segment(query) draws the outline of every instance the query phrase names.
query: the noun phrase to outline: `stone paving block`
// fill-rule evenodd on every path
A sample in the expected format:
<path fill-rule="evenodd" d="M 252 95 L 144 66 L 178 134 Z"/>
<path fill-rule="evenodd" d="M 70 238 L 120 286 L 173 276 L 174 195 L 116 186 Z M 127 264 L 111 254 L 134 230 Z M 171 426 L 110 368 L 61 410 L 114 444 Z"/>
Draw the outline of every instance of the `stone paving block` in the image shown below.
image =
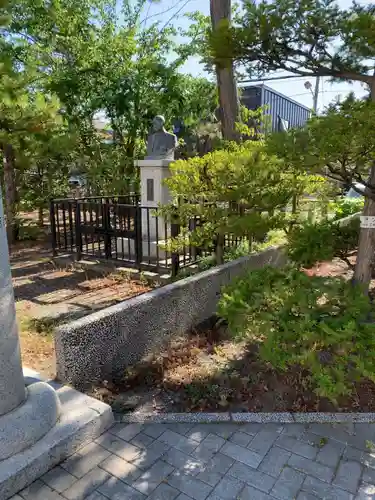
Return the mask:
<path fill-rule="evenodd" d="M 209 434 L 200 444 L 200 446 L 203 446 L 214 451 L 215 453 L 219 451 L 221 447 L 226 443 L 225 439 L 217 435 L 213 434 Z"/>
<path fill-rule="evenodd" d="M 197 447 L 199 443 L 191 439 L 174 432 L 168 429 L 160 436 L 159 436 L 158 440 L 167 444 L 183 452 L 190 453 Z"/>
<path fill-rule="evenodd" d="M 317 461 L 327 466 L 331 467 L 336 468 L 337 465 L 342 455 L 345 448 L 344 444 L 333 440 L 329 440 L 328 442 L 321 447 L 316 457 Z"/>
<path fill-rule="evenodd" d="M 267 431 L 269 430 L 261 430 L 253 439 L 248 446 L 248 448 L 263 456 L 267 453 L 273 444 L 280 435 L 281 431 L 279 432 L 273 430 Z"/>
<path fill-rule="evenodd" d="M 362 483 L 359 488 L 358 491 L 357 495 L 354 500 L 374 500 L 375 498 L 375 486 L 367 483 Z"/>
<path fill-rule="evenodd" d="M 103 483 L 110 478 L 110 474 L 103 470 L 98 467 L 97 466 L 80 479 L 74 483 L 71 487 L 63 492 L 62 496 L 69 500 L 83 500 L 95 490 Z"/>
<path fill-rule="evenodd" d="M 253 468 L 257 468 L 262 460 L 263 456 L 262 456 L 255 452 L 246 448 L 237 445 L 229 442 L 227 442 L 221 449 L 221 453 L 228 456 Z"/>
<path fill-rule="evenodd" d="M 351 446 L 346 446 L 343 453 L 343 458 L 349 460 L 353 460 L 362 463 L 365 454 L 363 451 L 359 450 L 358 449 Z"/>
<path fill-rule="evenodd" d="M 130 485 L 144 472 L 133 464 L 130 463 L 115 455 L 110 455 L 107 459 L 100 463 L 99 467 L 107 472 Z"/>
<path fill-rule="evenodd" d="M 192 498 L 182 493 L 177 497 L 177 499 L 175 500 L 192 500 Z"/>
<path fill-rule="evenodd" d="M 262 461 L 259 467 L 259 470 L 270 475 L 274 477 L 278 477 L 285 465 L 288 461 L 291 456 L 291 453 L 279 447 L 273 446 L 269 451 Z"/>
<path fill-rule="evenodd" d="M 353 500 L 353 495 L 347 491 L 344 491 L 343 489 L 330 485 L 311 476 L 307 476 L 302 486 L 302 491 L 314 494 L 319 498 L 323 499 L 338 500 Z"/>
<path fill-rule="evenodd" d="M 106 432 L 95 441 L 97 443 L 109 451 L 118 455 L 122 458 L 128 461 L 133 461 L 140 455 L 141 449 L 127 442 L 108 432 Z"/>
<path fill-rule="evenodd" d="M 306 430 L 307 426 L 304 424 L 292 423 L 294 424 L 284 424 L 284 428 L 282 434 L 285 435 L 292 437 L 299 438 L 303 435 Z"/>
<path fill-rule="evenodd" d="M 316 496 L 310 493 L 304 492 L 302 491 L 298 494 L 297 499 L 298 500 L 318 500 L 320 499 Z"/>
<path fill-rule="evenodd" d="M 219 473 L 213 472 L 209 470 L 203 470 L 196 475 L 196 478 L 208 484 L 213 487 L 215 487 L 223 477 L 223 475 Z"/>
<path fill-rule="evenodd" d="M 363 476 L 363 481 L 369 483 L 375 484 L 375 469 L 367 467 L 364 467 Z"/>
<path fill-rule="evenodd" d="M 147 435 L 155 439 L 157 439 L 166 429 L 166 425 L 164 424 L 149 424 L 144 426 L 142 432 Z"/>
<path fill-rule="evenodd" d="M 168 477 L 168 484 L 185 494 L 189 497 L 195 500 L 205 500 L 209 494 L 212 490 L 212 487 L 205 483 L 191 476 L 181 473 L 181 471 L 176 471 Z"/>
<path fill-rule="evenodd" d="M 314 459 L 318 453 L 319 449 L 309 444 L 299 440 L 294 437 L 282 435 L 275 441 L 275 445 L 285 449 L 294 453 L 310 459 Z"/>
<path fill-rule="evenodd" d="M 344 424 L 329 424 L 331 425 L 323 424 L 312 424 L 309 428 L 311 432 L 321 436 L 335 440 L 362 450 L 366 451 L 366 440 L 361 435 L 356 436 L 348 432 L 348 427 L 345 427 Z"/>
<path fill-rule="evenodd" d="M 103 496 L 102 494 L 97 491 L 95 491 L 89 495 L 85 500 L 108 500 L 108 497 Z"/>
<path fill-rule="evenodd" d="M 274 485 L 271 491 L 271 495 L 279 499 L 284 500 L 290 500 L 296 497 L 297 494 L 300 489 L 305 478 L 305 475 L 289 467 L 285 467 Z"/>
<path fill-rule="evenodd" d="M 195 424 L 193 423 L 168 423 L 170 424 L 166 424 L 166 427 L 175 432 L 182 435 L 186 436 L 187 433 L 193 428 Z"/>
<path fill-rule="evenodd" d="M 220 453 L 215 454 L 213 458 L 208 462 L 204 464 L 203 468 L 205 471 L 209 471 L 221 474 L 223 475 L 227 473 L 231 466 L 235 463 L 234 459 L 222 454 Z"/>
<path fill-rule="evenodd" d="M 198 474 L 202 469 L 203 471 L 204 462 L 192 456 L 186 454 L 174 448 L 172 448 L 163 456 L 163 460 L 172 466 L 177 469 L 181 469 L 185 474 L 194 475 Z"/>
<path fill-rule="evenodd" d="M 141 432 L 142 433 L 137 434 L 133 439 L 131 439 L 130 443 L 140 448 L 148 448 L 154 441 L 154 439 L 147 435 Z"/>
<path fill-rule="evenodd" d="M 237 430 L 237 427 L 231 423 L 220 423 L 216 424 L 215 423 L 211 424 L 201 424 L 206 426 L 209 430 L 209 432 L 217 435 L 227 440 Z"/>
<path fill-rule="evenodd" d="M 195 449 L 191 454 L 193 456 L 200 460 L 204 461 L 208 461 L 213 457 L 215 453 L 219 451 L 221 447 L 227 442 L 221 437 L 214 434 L 209 434 Z"/>
<path fill-rule="evenodd" d="M 244 424 L 240 424 L 238 430 L 241 432 L 246 433 L 252 436 L 255 436 L 262 428 L 262 424 L 256 423 L 248 423 Z"/>
<path fill-rule="evenodd" d="M 111 433 L 126 441 L 129 441 L 142 431 L 143 425 L 141 424 L 135 423 L 131 423 L 133 424 L 117 424 L 112 427 L 109 431 Z"/>
<path fill-rule="evenodd" d="M 168 476 L 176 469 L 162 460 L 158 460 L 145 472 L 134 482 L 132 486 L 137 490 L 146 495 L 148 495 L 162 482 L 166 481 Z"/>
<path fill-rule="evenodd" d="M 375 468 L 375 453 L 368 453 L 362 452 L 361 459 L 356 461 L 360 461 L 362 464 L 372 468 Z"/>
<path fill-rule="evenodd" d="M 333 481 L 333 484 L 341 488 L 354 493 L 357 491 L 358 486 L 360 477 L 362 473 L 362 466 L 358 462 L 350 461 L 341 461 L 337 470 L 336 475 Z"/>
<path fill-rule="evenodd" d="M 120 500 L 124 499 L 129 500 L 143 500 L 147 497 L 141 493 L 130 486 L 126 484 L 117 478 L 111 476 L 108 480 L 99 486 L 98 491 L 108 498 L 112 500 Z"/>
<path fill-rule="evenodd" d="M 324 440 L 328 439 L 327 438 L 326 436 L 321 436 L 317 434 L 315 434 L 309 431 L 306 431 L 298 438 L 302 441 L 312 446 L 320 447 L 322 442 L 322 437 L 323 439 Z"/>
<path fill-rule="evenodd" d="M 273 500 L 274 497 L 272 497 L 269 495 L 265 493 L 248 486 L 245 486 L 240 495 L 238 496 L 239 500 Z"/>
<path fill-rule="evenodd" d="M 162 483 L 155 489 L 149 497 L 147 497 L 147 500 L 175 500 L 180 494 L 180 492 L 176 489 L 167 484 L 163 483 Z"/>
<path fill-rule="evenodd" d="M 205 447 L 207 446 L 198 445 L 197 448 L 190 454 L 195 458 L 203 462 L 207 462 L 211 460 L 214 456 L 215 455 L 215 451 L 210 448 Z"/>
<path fill-rule="evenodd" d="M 293 453 L 288 462 L 289 466 L 306 474 L 311 475 L 320 479 L 327 482 L 331 481 L 333 477 L 334 471 L 333 469 L 313 461 L 294 454 Z"/>
<path fill-rule="evenodd" d="M 18 495 L 16 495 L 10 498 L 12 499 L 9 500 L 24 500 Z"/>
<path fill-rule="evenodd" d="M 136 458 L 131 461 L 134 465 L 143 470 L 146 470 L 152 465 L 167 452 L 170 448 L 169 446 L 161 442 L 155 441 L 149 448 L 141 450 L 139 454 Z"/>
<path fill-rule="evenodd" d="M 92 442 L 68 458 L 68 459 L 61 463 L 61 467 L 67 471 L 71 474 L 78 478 L 82 477 L 104 460 L 110 455 L 109 451 L 95 442 Z"/>
<path fill-rule="evenodd" d="M 249 444 L 252 439 L 252 436 L 248 434 L 241 432 L 235 432 L 228 440 L 238 445 L 245 447 Z"/>
<path fill-rule="evenodd" d="M 48 486 L 41 481 L 37 480 L 29 486 L 20 492 L 19 495 L 25 500 L 60 500 L 63 498 L 55 491 L 54 491 Z"/>
<path fill-rule="evenodd" d="M 243 481 L 249 485 L 267 493 L 271 490 L 275 483 L 276 479 L 264 473 L 254 469 L 246 465 L 239 462 L 235 462 L 235 464 L 228 470 L 228 475 L 235 477 L 238 479 Z"/>
<path fill-rule="evenodd" d="M 187 432 L 185 436 L 194 440 L 198 442 L 199 443 L 205 439 L 210 433 L 209 425 L 205 424 L 197 424 Z"/>
<path fill-rule="evenodd" d="M 60 466 L 56 466 L 48 472 L 41 477 L 41 480 L 50 487 L 60 493 L 70 487 L 70 486 L 78 479 Z"/>
<path fill-rule="evenodd" d="M 220 497 L 224 499 L 232 500 L 236 498 L 236 497 L 241 491 L 245 487 L 245 483 L 233 477 L 225 476 L 217 485 L 213 491 L 212 494 Z"/>

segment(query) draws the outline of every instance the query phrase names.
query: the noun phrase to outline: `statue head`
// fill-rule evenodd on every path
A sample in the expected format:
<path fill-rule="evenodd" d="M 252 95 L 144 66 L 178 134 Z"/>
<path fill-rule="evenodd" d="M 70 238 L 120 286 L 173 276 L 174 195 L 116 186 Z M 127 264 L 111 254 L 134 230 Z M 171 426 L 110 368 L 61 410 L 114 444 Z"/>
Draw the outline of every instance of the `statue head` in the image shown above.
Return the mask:
<path fill-rule="evenodd" d="M 153 130 L 156 132 L 162 131 L 164 128 L 165 123 L 165 119 L 164 116 L 160 115 L 156 115 L 158 116 L 155 116 L 152 123 L 153 125 Z"/>

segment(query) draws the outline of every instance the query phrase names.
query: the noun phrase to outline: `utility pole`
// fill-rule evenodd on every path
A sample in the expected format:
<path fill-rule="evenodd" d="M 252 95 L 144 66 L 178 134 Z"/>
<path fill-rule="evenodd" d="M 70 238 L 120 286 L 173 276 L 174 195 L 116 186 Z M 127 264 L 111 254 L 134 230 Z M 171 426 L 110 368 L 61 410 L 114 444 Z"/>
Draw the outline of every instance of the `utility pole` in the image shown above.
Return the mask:
<path fill-rule="evenodd" d="M 223 139 L 234 140 L 238 139 L 238 133 L 235 128 L 235 124 L 239 119 L 239 103 L 237 89 L 234 74 L 233 64 L 232 60 L 226 59 L 220 59 L 216 61 L 216 67 L 217 83 L 219 92 L 220 112 L 220 116 L 222 125 Z M 210 0 L 210 12 L 213 32 L 218 31 L 224 23 L 230 24 L 231 20 L 231 0 Z"/>
<path fill-rule="evenodd" d="M 315 87 L 313 97 L 313 108 L 314 114 L 317 114 L 318 105 L 318 101 L 320 86 L 320 77 L 318 76 L 317 75 L 315 83 Z"/>
<path fill-rule="evenodd" d="M 315 115 L 317 114 L 318 106 L 318 101 L 320 86 L 320 78 L 318 75 L 316 78 L 314 91 L 312 91 L 312 85 L 310 81 L 305 81 L 304 85 L 306 89 L 310 90 L 311 93 L 313 97 L 313 111 Z"/>

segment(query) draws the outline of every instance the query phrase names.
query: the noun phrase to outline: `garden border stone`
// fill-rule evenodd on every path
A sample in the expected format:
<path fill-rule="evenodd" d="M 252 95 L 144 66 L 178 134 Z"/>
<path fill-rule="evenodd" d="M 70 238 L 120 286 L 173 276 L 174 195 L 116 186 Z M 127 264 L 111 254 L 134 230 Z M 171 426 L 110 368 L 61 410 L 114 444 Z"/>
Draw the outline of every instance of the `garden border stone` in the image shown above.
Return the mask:
<path fill-rule="evenodd" d="M 271 413 L 267 412 L 215 413 L 162 413 L 158 414 L 154 413 L 135 412 L 126 414 L 116 414 L 114 419 L 118 422 L 127 423 L 220 423 L 224 422 L 237 423 L 278 423 L 282 424 L 287 423 L 342 423 L 346 422 L 353 423 L 375 423 L 375 413 L 333 413 L 311 412 L 302 413 L 282 412 L 275 412 Z"/>
<path fill-rule="evenodd" d="M 55 330 L 55 339 L 57 370 L 58 379 L 79 388 L 87 388 L 98 382 L 115 380 L 121 377 L 127 367 L 139 361 L 174 336 L 182 335 L 215 315 L 222 287 L 249 270 L 262 268 L 267 265 L 282 267 L 288 262 L 283 247 L 271 247 L 264 251 L 246 256 L 145 293 L 61 326 Z"/>

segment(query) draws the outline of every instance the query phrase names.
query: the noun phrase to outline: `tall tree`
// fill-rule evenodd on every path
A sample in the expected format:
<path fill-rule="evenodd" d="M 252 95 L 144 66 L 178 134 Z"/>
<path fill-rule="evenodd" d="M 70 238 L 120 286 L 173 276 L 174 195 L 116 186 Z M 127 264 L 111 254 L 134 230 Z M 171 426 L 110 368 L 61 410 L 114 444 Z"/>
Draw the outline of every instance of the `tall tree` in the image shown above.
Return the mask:
<path fill-rule="evenodd" d="M 230 140 L 235 140 L 239 137 L 236 128 L 236 124 L 239 118 L 239 103 L 237 89 L 234 74 L 233 61 L 229 58 L 223 58 L 219 56 L 215 58 L 216 72 L 219 93 L 220 111 L 220 117 L 222 125 L 223 138 Z M 214 37 L 225 30 L 230 29 L 231 19 L 231 0 L 210 0 L 210 8 L 212 27 L 212 33 Z"/>
<path fill-rule="evenodd" d="M 220 36 L 212 39 L 212 47 L 216 57 L 230 60 L 234 58 L 236 62 L 245 65 L 251 77 L 260 77 L 270 72 L 281 70 L 307 77 L 330 77 L 336 80 L 359 81 L 368 85 L 371 98 L 375 103 L 375 4 L 361 5 L 354 3 L 350 9 L 344 10 L 340 9 L 334 0 L 263 0 L 259 2 L 245 1 L 240 15 L 237 16 L 235 27 L 224 27 Z M 355 279 L 367 286 L 371 278 L 371 270 L 375 252 L 375 230 L 363 227 L 360 234 Z M 375 217 L 375 198 L 367 196 L 363 214 L 370 217 Z M 367 189 L 375 193 L 375 161 L 370 168 Z"/>

